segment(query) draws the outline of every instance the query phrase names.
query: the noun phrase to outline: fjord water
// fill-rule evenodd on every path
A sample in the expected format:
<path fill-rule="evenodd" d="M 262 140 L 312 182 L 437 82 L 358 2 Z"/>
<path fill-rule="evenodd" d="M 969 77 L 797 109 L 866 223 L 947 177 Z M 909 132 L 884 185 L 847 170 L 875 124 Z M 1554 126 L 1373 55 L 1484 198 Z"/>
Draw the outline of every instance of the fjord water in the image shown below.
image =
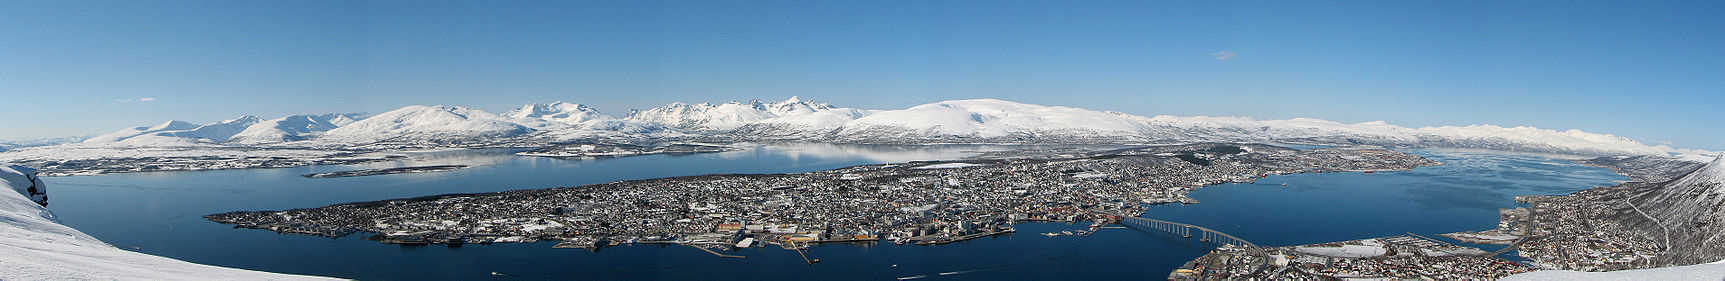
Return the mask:
<path fill-rule="evenodd" d="M 461 247 L 388 245 L 365 240 L 362 234 L 336 239 L 233 228 L 201 219 L 206 214 L 242 210 L 273 210 L 450 193 L 467 193 L 589 184 L 621 180 L 719 173 L 784 173 L 810 171 L 864 164 L 959 158 L 980 151 L 1009 149 L 1001 146 L 876 146 L 790 145 L 711 154 L 580 160 L 520 157 L 498 150 L 425 152 L 415 160 L 355 166 L 127 174 L 47 178 L 55 193 L 51 208 L 64 223 L 119 247 L 199 263 L 268 271 L 374 280 L 483 279 L 776 279 L 875 280 L 907 278 L 930 280 L 983 279 L 1156 279 L 1209 249 L 1194 241 L 1163 234 L 1111 228 L 1088 237 L 1046 237 L 1034 234 L 1083 227 L 1056 223 L 1020 224 L 1018 233 L 938 246 L 844 244 L 814 247 L 808 254 L 825 262 L 806 266 L 796 253 L 772 247 L 737 250 L 745 259 L 723 259 L 689 247 L 646 245 L 612 247 L 597 251 L 549 248 L 553 243 L 470 245 Z M 1281 246 L 1415 233 L 1426 236 L 1453 231 L 1489 229 L 1496 224 L 1496 209 L 1514 207 L 1513 195 L 1562 194 L 1626 179 L 1609 171 L 1546 157 L 1443 150 L 1408 150 L 1447 164 L 1404 172 L 1304 174 L 1268 177 L 1253 184 L 1230 184 L 1203 188 L 1191 194 L 1203 204 L 1153 206 L 1144 216 L 1208 226 L 1266 246 Z M 467 164 L 475 167 L 452 172 L 321 179 L 302 178 L 301 174 L 352 169 L 426 165 Z"/>

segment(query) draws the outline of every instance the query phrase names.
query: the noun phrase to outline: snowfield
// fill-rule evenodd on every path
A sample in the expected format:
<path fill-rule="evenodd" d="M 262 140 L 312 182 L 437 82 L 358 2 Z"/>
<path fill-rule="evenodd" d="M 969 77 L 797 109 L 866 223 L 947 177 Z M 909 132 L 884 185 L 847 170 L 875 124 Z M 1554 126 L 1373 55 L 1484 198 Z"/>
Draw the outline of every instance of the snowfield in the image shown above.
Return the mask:
<path fill-rule="evenodd" d="M 72 228 L 60 224 L 49 211 L 19 193 L 0 191 L 0 235 L 0 277 L 10 280 L 275 280 L 323 280 L 329 278 L 280 274 L 198 264 L 119 249 Z M 40 181 L 32 181 L 26 174 L 32 172 L 26 168 L 0 166 L 0 184 L 14 190 L 25 189 L 34 184 L 40 186 Z"/>

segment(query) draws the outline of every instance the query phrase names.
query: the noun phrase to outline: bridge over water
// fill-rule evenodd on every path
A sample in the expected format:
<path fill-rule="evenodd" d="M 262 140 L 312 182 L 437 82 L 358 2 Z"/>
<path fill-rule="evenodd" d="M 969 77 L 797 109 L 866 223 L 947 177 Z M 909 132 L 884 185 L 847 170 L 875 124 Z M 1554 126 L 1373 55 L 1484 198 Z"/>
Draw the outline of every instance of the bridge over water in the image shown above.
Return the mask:
<path fill-rule="evenodd" d="M 1153 219 L 1134 216 L 1125 216 L 1105 211 L 1091 211 L 1091 212 L 1120 218 L 1120 223 L 1127 226 L 1145 231 L 1159 231 L 1179 235 L 1186 238 L 1198 237 L 1201 242 L 1213 243 L 1218 246 L 1225 244 L 1242 248 L 1249 254 L 1259 256 L 1261 261 L 1256 270 L 1266 269 L 1272 259 L 1264 249 L 1251 242 L 1226 233 L 1200 226 L 1176 222 Z"/>

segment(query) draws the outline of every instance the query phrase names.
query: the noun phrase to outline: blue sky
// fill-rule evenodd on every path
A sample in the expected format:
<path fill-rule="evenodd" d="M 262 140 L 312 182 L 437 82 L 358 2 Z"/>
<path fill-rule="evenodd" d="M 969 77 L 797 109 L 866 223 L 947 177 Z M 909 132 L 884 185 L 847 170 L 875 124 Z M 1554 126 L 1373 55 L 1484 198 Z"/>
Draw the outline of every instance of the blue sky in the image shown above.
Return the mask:
<path fill-rule="evenodd" d="M 1045 2 L 969 1 L 575 2 L 148 1 L 0 1 L 0 119 L 0 140 L 98 133 L 174 119 L 205 123 L 249 114 L 270 118 L 292 114 L 338 112 L 381 112 L 411 104 L 461 105 L 498 112 L 524 104 L 559 100 L 588 104 L 613 115 L 669 103 L 788 98 L 794 95 L 847 107 L 897 109 L 940 100 L 988 98 L 1150 115 L 1248 116 L 1262 119 L 1308 117 L 1352 123 L 1379 120 L 1408 127 L 1486 124 L 1609 133 L 1676 147 L 1725 149 L 1725 53 L 1725 2 L 1451 1 L 1203 1 Z"/>

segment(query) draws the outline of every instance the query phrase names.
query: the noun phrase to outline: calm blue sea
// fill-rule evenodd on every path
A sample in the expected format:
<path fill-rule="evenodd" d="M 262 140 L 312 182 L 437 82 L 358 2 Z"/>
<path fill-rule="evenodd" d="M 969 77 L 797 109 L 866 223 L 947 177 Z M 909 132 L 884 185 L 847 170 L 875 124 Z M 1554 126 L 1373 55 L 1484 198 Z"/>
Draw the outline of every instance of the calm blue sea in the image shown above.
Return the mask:
<path fill-rule="evenodd" d="M 122 248 L 199 263 L 268 271 L 374 280 L 494 279 L 499 280 L 573 279 L 578 280 L 730 280 L 753 279 L 869 280 L 1082 279 L 1160 279 L 1175 267 L 1209 250 L 1204 245 L 1174 236 L 1123 229 L 1108 229 L 1088 237 L 1043 237 L 1037 233 L 1084 227 L 1053 223 L 1021 224 L 1018 234 L 936 246 L 876 244 L 819 246 L 808 253 L 825 262 L 806 266 L 796 253 L 771 247 L 737 251 L 744 259 L 721 259 L 690 247 L 646 245 L 612 247 L 597 251 L 549 248 L 552 243 L 445 246 L 396 246 L 367 241 L 360 235 L 334 239 L 233 228 L 201 219 L 206 214 L 242 210 L 273 210 L 449 193 L 467 193 L 579 185 L 623 180 L 719 173 L 792 173 L 866 164 L 959 158 L 980 151 L 1008 149 L 1000 146 L 893 146 L 786 145 L 712 154 L 581 160 L 517 157 L 504 150 L 421 152 L 419 160 L 364 165 L 193 172 L 169 172 L 45 178 L 55 194 L 50 209 L 66 224 Z M 1497 208 L 1514 208 L 1513 195 L 1562 194 L 1628 179 L 1607 171 L 1540 156 L 1437 150 L 1408 150 L 1448 164 L 1406 172 L 1306 174 L 1270 177 L 1255 183 L 1207 187 L 1191 194 L 1202 204 L 1156 206 L 1144 216 L 1207 226 L 1267 246 L 1281 246 L 1415 233 L 1428 236 L 1446 232 L 1487 229 L 1495 225 Z M 476 167 L 451 172 L 320 179 L 302 178 L 301 174 L 367 168 L 426 165 L 465 164 Z"/>

